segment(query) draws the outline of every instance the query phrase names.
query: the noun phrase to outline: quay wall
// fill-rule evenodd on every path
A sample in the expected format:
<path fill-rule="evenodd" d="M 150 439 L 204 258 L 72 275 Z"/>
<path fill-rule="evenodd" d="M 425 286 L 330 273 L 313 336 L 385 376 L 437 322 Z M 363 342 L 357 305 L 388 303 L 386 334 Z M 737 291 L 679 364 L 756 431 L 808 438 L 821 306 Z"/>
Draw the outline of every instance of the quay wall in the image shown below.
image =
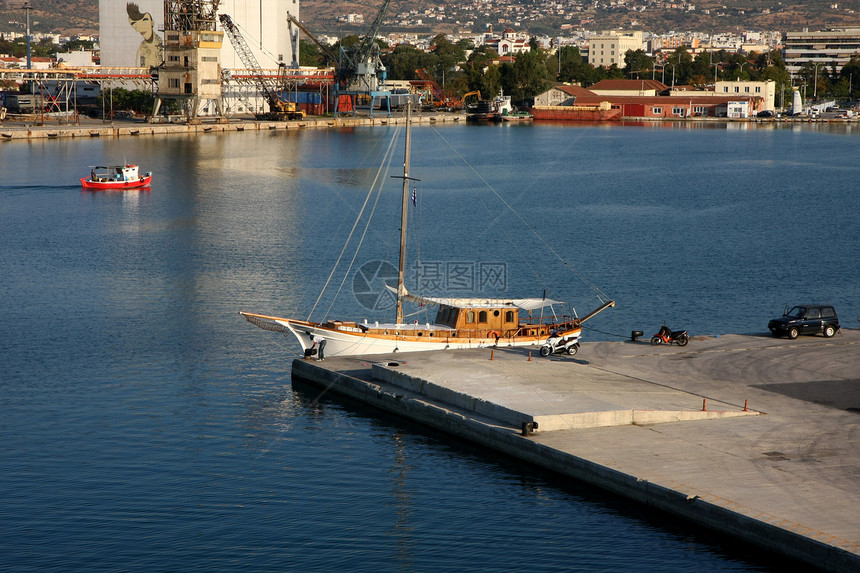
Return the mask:
<path fill-rule="evenodd" d="M 405 125 L 405 116 L 391 117 L 348 117 L 307 119 L 299 121 L 244 121 L 224 123 L 196 124 L 126 122 L 109 124 L 70 125 L 38 125 L 19 122 L 7 122 L 0 125 L 0 142 L 5 141 L 40 139 L 169 135 L 199 135 L 251 131 L 293 131 L 305 129 L 344 128 L 363 126 Z M 465 116 L 449 114 L 438 115 L 413 115 L 413 124 L 457 123 L 461 121 L 465 122 Z"/>
<path fill-rule="evenodd" d="M 8 120 L 0 124 L 0 143 L 5 141 L 84 137 L 110 137 L 158 135 L 199 135 L 249 131 L 317 129 L 396 125 L 406 124 L 403 115 L 391 117 L 380 116 L 374 117 L 361 116 L 347 117 L 308 118 L 300 121 L 264 121 L 244 120 L 216 123 L 185 124 L 181 123 L 149 123 L 133 121 L 123 121 L 107 124 L 91 121 L 85 124 L 38 124 L 35 119 L 17 120 Z M 688 123 L 702 122 L 709 123 L 820 123 L 853 124 L 860 123 L 860 117 L 850 119 L 828 118 L 752 118 L 736 119 L 701 117 L 674 118 L 598 117 L 587 114 L 579 117 L 569 114 L 535 115 L 535 119 L 550 121 L 604 121 L 608 119 L 615 121 L 634 121 L 663 122 L 670 121 Z M 465 115 L 453 113 L 415 114 L 412 118 L 414 124 L 457 124 L 466 120 Z"/>
<path fill-rule="evenodd" d="M 525 430 L 483 416 L 431 401 L 406 389 L 366 380 L 324 368 L 307 360 L 297 359 L 292 362 L 292 377 L 376 408 L 392 413 L 557 473 L 561 474 L 706 527 L 732 536 L 787 557 L 835 572 L 856 572 L 860 566 L 860 559 L 856 554 L 811 538 L 803 528 L 765 514 L 749 516 L 710 502 L 690 493 L 663 486 L 559 450 L 530 439 Z"/>

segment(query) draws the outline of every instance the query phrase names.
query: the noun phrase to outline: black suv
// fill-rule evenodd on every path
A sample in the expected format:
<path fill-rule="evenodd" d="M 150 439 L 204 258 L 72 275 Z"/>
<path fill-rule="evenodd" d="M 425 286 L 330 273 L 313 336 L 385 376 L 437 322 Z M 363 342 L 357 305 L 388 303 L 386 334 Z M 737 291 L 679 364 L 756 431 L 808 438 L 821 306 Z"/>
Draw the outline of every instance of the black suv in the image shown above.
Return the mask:
<path fill-rule="evenodd" d="M 840 327 L 834 307 L 827 305 L 798 305 L 784 313 L 782 317 L 769 321 L 768 328 L 774 336 L 787 336 L 791 339 L 796 339 L 799 334 L 816 334 L 821 333 L 828 338 L 834 336 Z"/>

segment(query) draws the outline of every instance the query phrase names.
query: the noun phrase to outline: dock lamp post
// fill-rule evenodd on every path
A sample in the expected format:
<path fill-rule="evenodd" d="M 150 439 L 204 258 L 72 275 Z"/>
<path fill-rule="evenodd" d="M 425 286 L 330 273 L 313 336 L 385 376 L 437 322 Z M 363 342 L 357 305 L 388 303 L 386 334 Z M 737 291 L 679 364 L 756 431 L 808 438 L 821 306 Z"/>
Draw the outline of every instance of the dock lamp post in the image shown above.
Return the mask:
<path fill-rule="evenodd" d="M 31 69 L 31 44 L 30 21 L 30 14 L 32 7 L 28 0 L 23 7 L 26 13 L 26 40 L 27 62 L 27 70 Z"/>
<path fill-rule="evenodd" d="M 713 59 L 713 52 L 709 52 L 709 57 L 710 65 L 714 65 L 714 80 L 715 92 L 716 90 L 717 76 L 718 66 L 718 62 L 714 62 Z"/>
<path fill-rule="evenodd" d="M 818 66 L 821 65 L 821 62 L 815 62 L 814 65 L 814 91 L 813 98 L 816 102 L 817 100 L 817 74 Z"/>

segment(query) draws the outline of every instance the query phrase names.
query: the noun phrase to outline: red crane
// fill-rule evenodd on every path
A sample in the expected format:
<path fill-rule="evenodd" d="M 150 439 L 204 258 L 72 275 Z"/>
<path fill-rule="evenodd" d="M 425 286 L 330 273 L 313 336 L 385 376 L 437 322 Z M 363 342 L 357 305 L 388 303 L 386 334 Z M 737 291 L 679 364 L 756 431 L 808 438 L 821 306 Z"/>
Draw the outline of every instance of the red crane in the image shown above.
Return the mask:
<path fill-rule="evenodd" d="M 447 93 L 432 77 L 425 68 L 415 69 L 415 73 L 422 82 L 429 87 L 432 98 L 430 102 L 434 109 L 439 109 L 443 108 L 449 110 L 462 109 L 463 105 L 461 99 Z"/>

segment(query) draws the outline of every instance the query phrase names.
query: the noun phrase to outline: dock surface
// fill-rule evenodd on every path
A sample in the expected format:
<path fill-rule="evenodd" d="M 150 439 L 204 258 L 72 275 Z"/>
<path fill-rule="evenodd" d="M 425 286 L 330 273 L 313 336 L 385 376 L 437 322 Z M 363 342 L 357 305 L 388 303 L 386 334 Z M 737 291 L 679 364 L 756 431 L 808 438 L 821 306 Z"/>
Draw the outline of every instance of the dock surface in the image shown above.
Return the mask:
<path fill-rule="evenodd" d="M 298 359 L 293 362 L 293 376 L 321 387 L 321 392 L 336 392 L 640 502 L 829 571 L 860 571 L 860 330 L 843 329 L 834 338 L 802 337 L 794 341 L 763 335 L 730 335 L 693 338 L 687 347 L 651 345 L 643 341 L 584 343 L 578 355 L 541 358 L 535 349 L 494 348 L 356 357 L 327 358 L 322 362 Z"/>

